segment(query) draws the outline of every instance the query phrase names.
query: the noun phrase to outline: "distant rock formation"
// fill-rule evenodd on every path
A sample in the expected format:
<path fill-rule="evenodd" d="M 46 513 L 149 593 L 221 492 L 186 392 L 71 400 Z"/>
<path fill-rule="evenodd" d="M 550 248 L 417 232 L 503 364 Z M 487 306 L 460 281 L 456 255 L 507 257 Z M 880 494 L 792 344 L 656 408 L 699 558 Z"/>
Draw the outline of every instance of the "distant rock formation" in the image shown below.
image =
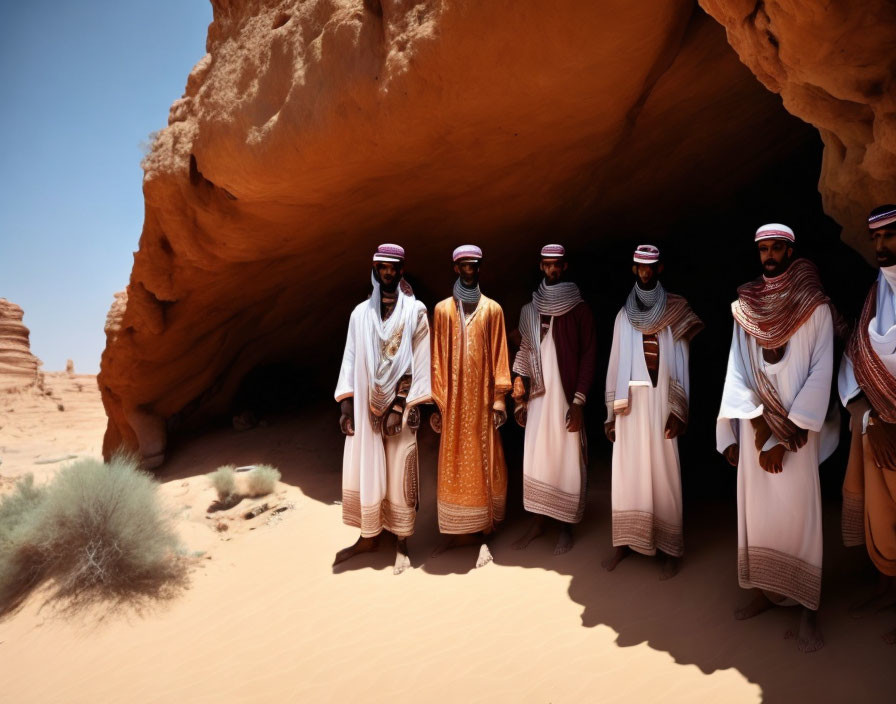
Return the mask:
<path fill-rule="evenodd" d="M 826 212 L 844 226 L 843 239 L 871 260 L 871 250 L 867 245 L 866 216 L 873 207 L 896 200 L 896 15 L 896 4 L 891 0 L 839 0 L 819 4 L 814 0 L 700 0 L 700 5 L 726 28 L 728 40 L 740 57 L 767 89 L 781 95 L 786 110 L 817 127 L 826 148 L 819 183 Z"/>
<path fill-rule="evenodd" d="M 42 362 L 30 352 L 29 331 L 22 322 L 24 313 L 21 307 L 3 298 L 0 298 L 0 392 L 42 385 L 42 376 L 39 370 Z"/>

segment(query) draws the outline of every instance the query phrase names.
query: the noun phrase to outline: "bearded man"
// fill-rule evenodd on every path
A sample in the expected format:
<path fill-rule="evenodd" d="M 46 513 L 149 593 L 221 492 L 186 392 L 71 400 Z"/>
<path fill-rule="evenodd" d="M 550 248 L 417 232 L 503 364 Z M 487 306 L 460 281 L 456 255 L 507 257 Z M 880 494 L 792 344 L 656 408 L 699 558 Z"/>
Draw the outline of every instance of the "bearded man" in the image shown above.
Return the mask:
<path fill-rule="evenodd" d="M 368 300 L 357 305 L 351 314 L 346 344 L 335 397 L 341 408 L 340 427 L 345 436 L 342 494 L 343 523 L 360 529 L 361 534 L 356 543 L 338 552 L 334 561 L 336 565 L 358 554 L 378 549 L 379 534 L 385 529 L 397 537 L 397 550 L 394 573 L 399 574 L 410 566 L 406 540 L 414 531 L 417 505 L 418 463 L 416 432 L 420 423 L 419 405 L 430 402 L 430 338 L 425 306 L 416 299 L 411 288 L 403 278 L 404 248 L 394 244 L 382 244 L 374 254 L 371 278 L 373 290 Z"/>
<path fill-rule="evenodd" d="M 507 470 L 498 428 L 507 420 L 505 397 L 511 385 L 503 310 L 497 302 L 481 294 L 478 283 L 483 251 L 475 245 L 463 245 L 453 251 L 454 272 L 458 275 L 453 296 L 438 303 L 434 310 L 432 358 L 432 398 L 438 409 L 429 419 L 435 431 L 441 433 L 438 469 L 437 503 L 439 531 L 447 536 L 433 552 L 434 557 L 448 549 L 471 544 L 480 544 L 477 568 L 493 559 L 484 541 L 506 514 Z"/>
<path fill-rule="evenodd" d="M 576 284 L 564 280 L 568 267 L 565 248 L 557 243 L 542 247 L 540 267 L 544 277 L 531 302 L 522 307 L 519 328 L 521 343 L 512 368 L 517 375 L 514 381 L 515 420 L 525 431 L 523 474 L 523 507 L 535 515 L 524 535 L 514 543 L 514 549 L 522 549 L 545 532 L 547 518 L 559 523 L 561 532 L 553 554 L 566 554 L 573 546 L 572 526 L 581 521 L 584 512 L 586 457 L 585 451 L 584 408 L 594 375 L 596 344 L 593 317 Z"/>
<path fill-rule="evenodd" d="M 683 553 L 682 500 L 678 438 L 687 428 L 689 401 L 689 343 L 704 326 L 683 297 L 667 292 L 658 279 L 664 270 L 659 249 L 652 245 L 639 245 L 634 252 L 632 270 L 636 280 L 625 305 L 617 314 L 606 382 L 607 419 L 604 432 L 613 445 L 611 497 L 613 553 L 601 563 L 610 572 L 633 551 L 652 556 L 659 551 L 664 555 L 661 580 L 677 575 Z"/>
<path fill-rule="evenodd" d="M 878 585 L 870 597 L 853 606 L 854 613 L 883 609 L 896 603 L 896 205 L 890 204 L 873 209 L 868 218 L 869 237 L 874 246 L 879 273 L 867 296 L 859 323 L 851 338 L 840 368 L 838 383 L 841 399 L 851 414 L 852 443 L 843 490 L 842 530 L 845 545 L 865 545 L 879 576 Z M 889 644 L 896 644 L 896 628 L 882 636 Z"/>
<path fill-rule="evenodd" d="M 820 600 L 822 565 L 822 523 L 818 466 L 837 447 L 839 422 L 828 413 L 833 362 L 834 331 L 832 309 L 822 287 L 816 266 L 805 259 L 794 259 L 795 236 L 792 229 L 779 223 L 760 226 L 755 235 L 763 276 L 740 287 L 732 311 L 735 323 L 717 428 L 717 448 L 737 470 L 738 531 L 738 575 L 740 587 L 755 591 L 751 603 L 735 612 L 737 620 L 751 618 L 776 605 L 803 605 L 797 640 L 799 649 L 808 653 L 824 646 L 816 615 Z"/>

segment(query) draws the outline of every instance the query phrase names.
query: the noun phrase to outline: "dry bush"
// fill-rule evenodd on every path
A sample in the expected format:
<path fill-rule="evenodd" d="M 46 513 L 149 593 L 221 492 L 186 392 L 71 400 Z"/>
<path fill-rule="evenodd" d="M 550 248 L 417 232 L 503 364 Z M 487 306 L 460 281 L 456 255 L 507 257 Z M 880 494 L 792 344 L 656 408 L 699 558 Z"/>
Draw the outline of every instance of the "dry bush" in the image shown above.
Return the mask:
<path fill-rule="evenodd" d="M 220 467 L 213 472 L 207 474 L 212 486 L 217 493 L 219 501 L 223 503 L 228 503 L 236 493 L 236 478 L 235 467 L 232 465 L 226 465 Z"/>
<path fill-rule="evenodd" d="M 248 472 L 245 481 L 246 491 L 246 495 L 250 497 L 257 497 L 272 493 L 281 477 L 281 473 L 275 468 L 269 465 L 258 465 Z"/>
<path fill-rule="evenodd" d="M 149 475 L 139 470 L 137 459 L 117 455 L 108 465 L 93 459 L 80 460 L 62 469 L 46 487 L 35 488 L 29 479 L 20 482 L 14 493 L 0 504 L 3 548 L 0 554 L 0 613 L 9 612 L 37 586 L 48 580 L 55 586 L 55 596 L 79 601 L 97 598 L 116 598 L 124 601 L 137 596 L 162 596 L 167 587 L 180 583 L 186 572 L 178 556 L 179 542 L 159 499 L 157 482 Z M 11 517 L 15 517 L 17 524 L 11 531 L 8 526 Z"/>

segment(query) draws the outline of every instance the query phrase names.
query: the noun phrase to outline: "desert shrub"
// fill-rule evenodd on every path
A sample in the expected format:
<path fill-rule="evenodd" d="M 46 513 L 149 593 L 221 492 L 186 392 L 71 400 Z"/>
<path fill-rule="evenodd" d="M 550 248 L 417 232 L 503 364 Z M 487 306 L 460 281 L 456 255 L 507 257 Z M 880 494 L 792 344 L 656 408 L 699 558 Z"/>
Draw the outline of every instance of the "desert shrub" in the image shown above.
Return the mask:
<path fill-rule="evenodd" d="M 221 502 L 226 502 L 236 494 L 236 480 L 235 467 L 232 465 L 225 465 L 212 472 L 207 475 Z"/>
<path fill-rule="evenodd" d="M 16 542 L 19 534 L 27 529 L 30 518 L 45 496 L 46 492 L 45 488 L 35 486 L 33 475 L 28 474 L 17 482 L 12 492 L 0 498 L 0 555 L 6 553 Z"/>
<path fill-rule="evenodd" d="M 269 465 L 258 465 L 248 472 L 245 481 L 246 491 L 246 495 L 250 497 L 257 497 L 272 493 L 281 477 L 281 473 L 275 468 Z"/>
<path fill-rule="evenodd" d="M 17 516 L 18 526 L 9 533 L 4 527 L 5 544 L 0 559 L 0 613 L 7 611 L 18 603 L 35 587 L 47 580 L 53 581 L 57 596 L 74 598 L 107 597 L 125 598 L 139 594 L 157 594 L 166 585 L 183 576 L 183 568 L 177 557 L 179 542 L 159 498 L 156 481 L 138 469 L 137 459 L 118 455 L 108 464 L 92 459 L 80 460 L 60 470 L 46 487 L 36 488 L 26 479 L 19 483 L 10 501 L 3 500 L 0 521 L 5 527 L 9 516 Z"/>

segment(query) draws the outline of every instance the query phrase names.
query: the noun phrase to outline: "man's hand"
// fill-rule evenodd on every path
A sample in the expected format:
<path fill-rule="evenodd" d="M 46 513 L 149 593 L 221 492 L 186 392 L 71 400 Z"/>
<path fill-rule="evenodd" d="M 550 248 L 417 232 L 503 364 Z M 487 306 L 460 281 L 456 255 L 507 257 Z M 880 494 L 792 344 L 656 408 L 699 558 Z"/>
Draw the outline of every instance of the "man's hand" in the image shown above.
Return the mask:
<path fill-rule="evenodd" d="M 723 454 L 725 458 L 731 466 L 736 467 L 738 466 L 739 458 L 739 445 L 736 443 L 730 445 L 725 449 Z"/>
<path fill-rule="evenodd" d="M 432 413 L 430 417 L 430 425 L 433 431 L 439 435 L 442 431 L 442 418 L 440 412 L 437 410 Z"/>
<path fill-rule="evenodd" d="M 507 418 L 507 414 L 505 410 L 492 409 L 494 410 L 492 412 L 494 425 L 495 429 L 498 429 L 506 423 Z"/>
<path fill-rule="evenodd" d="M 615 429 L 615 420 L 606 422 L 604 426 L 605 434 L 607 438 L 611 443 L 615 443 L 616 438 Z"/>
<path fill-rule="evenodd" d="M 783 461 L 787 448 L 782 444 L 777 444 L 767 451 L 760 452 L 759 457 L 759 462 L 762 469 L 770 473 L 780 473 L 783 469 Z"/>
<path fill-rule="evenodd" d="M 874 460 L 879 468 L 896 471 L 896 424 L 885 423 L 877 414 L 872 413 L 867 426 L 867 435 Z"/>
<path fill-rule="evenodd" d="M 754 437 L 756 450 L 761 452 L 763 447 L 772 435 L 772 431 L 765 418 L 761 415 L 750 420 L 752 426 L 754 430 Z"/>
<path fill-rule="evenodd" d="M 407 425 L 411 430 L 415 432 L 419 429 L 421 422 L 421 414 L 418 406 L 415 405 L 408 410 Z"/>
<path fill-rule="evenodd" d="M 675 415 L 670 413 L 670 414 L 665 425 L 665 439 L 672 439 L 684 434 L 687 426 L 682 420 Z"/>
<path fill-rule="evenodd" d="M 339 421 L 340 429 L 343 434 L 349 436 L 353 436 L 354 434 L 353 399 L 349 398 L 341 401 L 340 406 L 341 415 Z"/>
<path fill-rule="evenodd" d="M 403 412 L 394 408 L 388 412 L 383 429 L 384 435 L 391 437 L 397 435 L 401 432 L 403 419 Z"/>
<path fill-rule="evenodd" d="M 861 393 L 846 405 L 846 409 L 850 415 L 851 419 L 854 424 L 862 422 L 865 414 L 872 409 L 864 393 Z"/>
<path fill-rule="evenodd" d="M 570 405 L 565 418 L 566 422 L 566 427 L 569 432 L 573 433 L 581 431 L 584 421 L 584 410 L 582 404 L 574 403 Z"/>
<path fill-rule="evenodd" d="M 527 420 L 527 404 L 522 402 L 516 402 L 514 409 L 514 419 L 519 426 L 525 428 Z"/>

